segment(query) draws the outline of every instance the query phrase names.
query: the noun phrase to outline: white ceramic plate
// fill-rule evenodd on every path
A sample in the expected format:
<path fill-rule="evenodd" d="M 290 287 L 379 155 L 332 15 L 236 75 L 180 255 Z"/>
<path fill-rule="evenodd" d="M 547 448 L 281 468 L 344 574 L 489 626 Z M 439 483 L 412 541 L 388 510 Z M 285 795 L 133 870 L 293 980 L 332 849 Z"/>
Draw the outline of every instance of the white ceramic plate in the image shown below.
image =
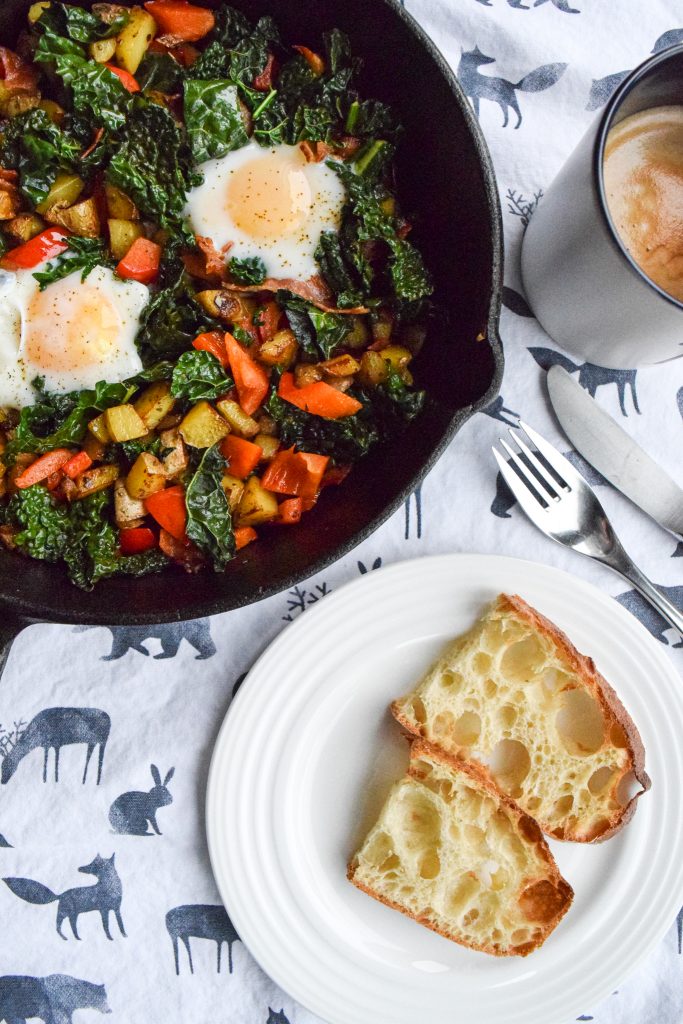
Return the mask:
<path fill-rule="evenodd" d="M 683 691 L 680 680 L 659 646 L 626 610 L 594 588 L 554 568 L 501 556 L 451 555 L 411 561 L 371 573 L 332 594 L 288 627 L 256 662 L 229 711 L 218 738 L 210 770 L 207 798 L 207 828 L 212 865 L 223 900 L 243 941 L 266 972 L 298 1001 L 332 1024 L 433 1024 L 455 1020 L 491 1024 L 564 1024 L 606 997 L 661 937 L 677 912 L 683 885 L 683 743 Z M 608 680 L 612 681 L 642 733 L 653 789 L 641 799 L 633 821 L 611 841 L 593 846 L 550 842 L 560 869 L 576 892 L 572 908 L 544 946 L 528 958 L 495 958 L 459 947 L 367 897 L 346 881 L 346 863 L 407 760 L 407 744 L 386 710 L 390 700 L 408 690 L 450 637 L 470 626 L 486 603 L 502 591 L 518 593 L 563 628 L 579 649 L 590 654 Z"/>

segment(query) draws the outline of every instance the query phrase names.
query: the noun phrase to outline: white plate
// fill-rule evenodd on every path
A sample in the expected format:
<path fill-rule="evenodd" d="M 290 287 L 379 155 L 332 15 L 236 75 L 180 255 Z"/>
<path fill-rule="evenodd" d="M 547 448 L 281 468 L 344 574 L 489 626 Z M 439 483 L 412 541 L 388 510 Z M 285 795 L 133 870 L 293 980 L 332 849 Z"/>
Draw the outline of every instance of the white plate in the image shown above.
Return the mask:
<path fill-rule="evenodd" d="M 216 744 L 207 787 L 207 827 L 211 860 L 221 896 L 243 941 L 266 972 L 298 1001 L 332 1024 L 422 1024 L 475 1020 L 480 1024 L 564 1024 L 606 997 L 662 936 L 679 907 L 683 882 L 683 743 L 682 683 L 656 642 L 623 607 L 594 588 L 554 568 L 500 556 L 450 555 L 411 561 L 368 574 L 329 596 L 286 629 L 257 661 L 231 707 Z M 367 897 L 345 880 L 346 863 L 407 760 L 407 745 L 387 712 L 388 701 L 410 688 L 448 638 L 470 626 L 486 603 L 502 591 L 518 593 L 563 628 L 614 685 L 642 733 L 653 789 L 641 799 L 633 821 L 611 841 L 593 846 L 550 842 L 560 869 L 576 892 L 571 910 L 544 946 L 528 958 L 495 958 L 459 947 Z"/>

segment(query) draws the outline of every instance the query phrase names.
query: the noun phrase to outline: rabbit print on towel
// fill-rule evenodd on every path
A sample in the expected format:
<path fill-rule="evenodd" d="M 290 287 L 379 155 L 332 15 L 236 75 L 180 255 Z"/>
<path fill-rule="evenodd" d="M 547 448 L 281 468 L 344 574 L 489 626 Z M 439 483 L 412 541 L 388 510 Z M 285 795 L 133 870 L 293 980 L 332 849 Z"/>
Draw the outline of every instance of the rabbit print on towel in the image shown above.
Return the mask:
<path fill-rule="evenodd" d="M 174 773 L 173 766 L 167 773 L 162 783 L 159 769 L 153 763 L 150 771 L 155 784 L 148 792 L 136 791 L 125 792 L 114 800 L 109 811 L 109 820 L 115 833 L 131 835 L 162 835 L 156 820 L 156 813 L 159 808 L 170 805 L 174 800 L 167 787 Z M 148 830 L 148 823 L 152 826 L 153 832 Z"/>

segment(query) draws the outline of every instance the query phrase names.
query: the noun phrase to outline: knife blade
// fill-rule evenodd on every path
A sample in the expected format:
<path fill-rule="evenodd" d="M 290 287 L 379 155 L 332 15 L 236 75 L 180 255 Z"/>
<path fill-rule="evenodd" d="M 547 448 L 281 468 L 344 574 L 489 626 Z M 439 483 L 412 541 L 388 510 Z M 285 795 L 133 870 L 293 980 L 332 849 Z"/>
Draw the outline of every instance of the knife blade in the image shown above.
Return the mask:
<path fill-rule="evenodd" d="M 547 372 L 547 384 L 552 406 L 559 422 L 575 449 L 609 482 L 663 527 L 679 537 L 683 536 L 683 491 L 671 478 L 598 404 L 578 382 L 560 366 L 553 366 Z"/>

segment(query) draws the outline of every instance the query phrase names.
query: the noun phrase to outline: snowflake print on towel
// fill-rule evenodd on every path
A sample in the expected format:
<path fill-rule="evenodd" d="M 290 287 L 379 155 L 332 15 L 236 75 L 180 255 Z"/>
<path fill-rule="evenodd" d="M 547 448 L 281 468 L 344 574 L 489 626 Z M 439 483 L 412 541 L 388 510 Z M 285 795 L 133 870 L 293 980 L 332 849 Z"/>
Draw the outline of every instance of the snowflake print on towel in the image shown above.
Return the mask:
<path fill-rule="evenodd" d="M 308 589 L 296 586 L 287 593 L 287 614 L 283 615 L 282 619 L 287 622 L 291 622 L 298 615 L 311 605 L 316 603 L 323 597 L 332 591 L 328 586 L 326 582 L 315 585 L 312 589 Z"/>

